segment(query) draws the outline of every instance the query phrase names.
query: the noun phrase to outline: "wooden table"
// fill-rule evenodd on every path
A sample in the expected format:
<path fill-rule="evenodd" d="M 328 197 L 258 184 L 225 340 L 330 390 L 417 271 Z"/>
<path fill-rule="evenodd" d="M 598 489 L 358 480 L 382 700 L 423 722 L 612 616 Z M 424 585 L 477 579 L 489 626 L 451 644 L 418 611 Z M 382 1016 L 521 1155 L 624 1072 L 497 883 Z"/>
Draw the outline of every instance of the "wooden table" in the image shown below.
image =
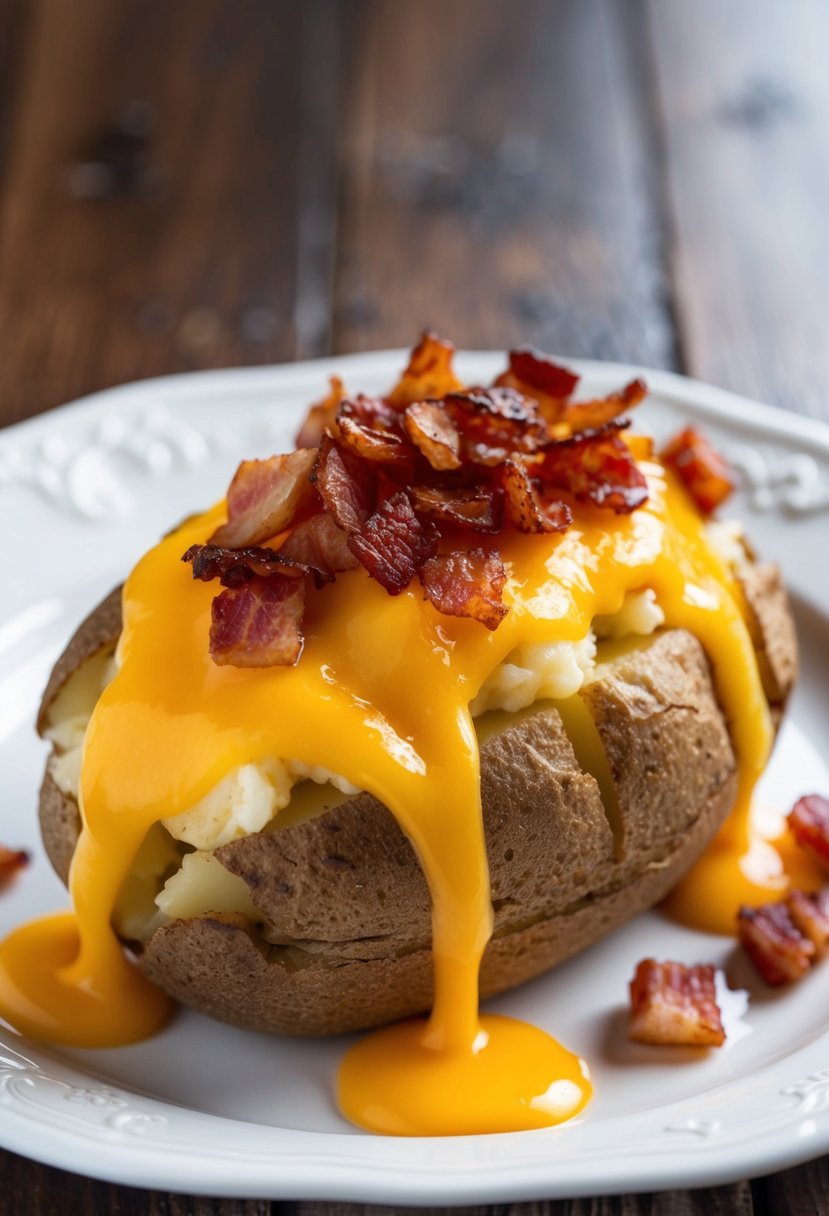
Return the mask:
<path fill-rule="evenodd" d="M 792 409 L 829 419 L 829 223 L 829 7 L 814 0 L 409 0 L 0 0 L 0 422 L 11 423 L 107 385 L 164 372 L 269 362 L 410 343 L 426 322 L 463 346 L 503 348 L 520 339 L 553 351 L 678 369 Z M 5 1213 L 238 1214 L 343 1212 L 342 1205 L 191 1199 L 98 1184 L 5 1154 L 0 1159 L 0 1210 Z M 826 1213 L 829 1209 L 829 1158 L 772 1177 L 708 1191 L 530 1205 L 513 1210 L 562 1213 Z"/>

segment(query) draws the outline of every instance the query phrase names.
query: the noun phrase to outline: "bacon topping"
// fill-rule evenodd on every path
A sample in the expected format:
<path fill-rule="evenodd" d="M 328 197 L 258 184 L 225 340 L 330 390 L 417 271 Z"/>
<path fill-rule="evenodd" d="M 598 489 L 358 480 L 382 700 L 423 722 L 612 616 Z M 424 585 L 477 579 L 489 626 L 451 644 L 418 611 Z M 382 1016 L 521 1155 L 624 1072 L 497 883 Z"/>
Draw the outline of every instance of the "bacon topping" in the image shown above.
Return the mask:
<path fill-rule="evenodd" d="M 338 446 L 330 434 L 326 433 L 322 438 L 312 477 L 323 500 L 325 507 L 339 526 L 350 534 L 360 530 L 373 510 L 376 490 L 376 474 L 369 464 Z"/>
<path fill-rule="evenodd" d="M 23 850 L 12 850 L 5 846 L 0 845 L 0 885 L 6 885 L 18 872 L 29 864 L 29 854 Z"/>
<path fill-rule="evenodd" d="M 359 563 L 347 546 L 347 535 L 327 513 L 319 513 L 296 525 L 288 538 L 281 547 L 279 553 L 284 559 L 290 559 L 313 571 L 322 571 L 331 576 L 357 568 Z"/>
<path fill-rule="evenodd" d="M 502 483 L 506 493 L 507 511 L 517 529 L 526 533 L 537 533 L 559 531 L 566 531 L 572 521 L 572 513 L 566 504 L 556 501 L 545 502 L 539 495 L 525 464 L 518 458 L 506 460 L 501 471 Z"/>
<path fill-rule="evenodd" d="M 478 464 L 497 465 L 514 452 L 532 452 L 548 439 L 547 426 L 539 411 L 535 401 L 508 387 L 491 387 L 449 394 L 445 400 L 446 407 L 453 417 L 464 440 L 463 453 L 466 459 Z"/>
<path fill-rule="evenodd" d="M 340 441 L 352 452 L 363 460 L 384 464 L 398 464 L 410 462 L 412 457 L 411 448 L 402 438 L 391 432 L 374 429 L 352 417 L 345 415 L 338 419 L 337 425 Z"/>
<path fill-rule="evenodd" d="M 452 364 L 455 349 L 453 344 L 443 340 L 433 332 L 428 330 L 423 333 L 420 341 L 411 352 L 409 363 L 401 379 L 388 396 L 388 401 L 395 406 L 404 406 L 429 398 L 440 398 L 463 387 L 453 371 Z"/>
<path fill-rule="evenodd" d="M 787 821 L 797 843 L 809 853 L 824 868 L 829 869 L 829 800 L 817 794 L 803 796 L 795 805 L 789 815 Z"/>
<path fill-rule="evenodd" d="M 794 923 L 789 907 L 784 900 L 753 907 L 741 906 L 738 915 L 739 938 L 760 975 L 771 986 L 779 986 L 799 980 L 809 969 L 815 955 L 815 946 Z"/>
<path fill-rule="evenodd" d="M 481 547 L 467 552 L 457 551 L 433 557 L 424 563 L 419 575 L 427 597 L 442 614 L 473 618 L 492 630 L 496 629 L 508 610 L 501 600 L 506 580 L 506 571 L 499 553 L 495 549 L 487 554 Z"/>
<path fill-rule="evenodd" d="M 456 469 L 462 464 L 459 456 L 460 438 L 458 431 L 453 421 L 437 401 L 414 402 L 406 408 L 403 418 L 405 427 L 410 440 L 426 458 L 433 469 L 438 470 Z"/>
<path fill-rule="evenodd" d="M 218 578 L 224 587 L 236 587 L 256 576 L 266 577 L 278 573 L 298 576 L 312 572 L 318 585 L 332 580 L 329 574 L 321 568 L 313 568 L 274 549 L 265 547 L 252 547 L 236 550 L 210 544 L 205 545 L 193 544 L 183 556 L 182 561 L 191 563 L 194 580 L 209 581 Z"/>
<path fill-rule="evenodd" d="M 636 406 L 647 396 L 647 384 L 640 378 L 636 378 L 621 389 L 604 397 L 582 402 L 568 402 L 563 410 L 562 419 L 573 433 L 600 428 Z"/>
<path fill-rule="evenodd" d="M 721 1046 L 726 1038 L 716 997 L 714 967 L 709 965 L 686 966 L 673 961 L 659 962 L 646 958 L 639 963 L 630 985 L 631 1012 L 629 1026 L 630 1039 L 640 1043 L 689 1046 Z"/>
<path fill-rule="evenodd" d="M 816 958 L 824 954 L 829 946 L 829 888 L 812 895 L 796 889 L 789 892 L 786 902 L 794 926 L 814 945 Z"/>
<path fill-rule="evenodd" d="M 579 376 L 558 364 L 549 356 L 530 346 L 526 346 L 509 351 L 509 372 L 499 377 L 496 384 L 509 384 L 520 389 L 528 388 L 537 390 L 546 397 L 558 401 L 564 401 L 572 394 L 579 380 Z"/>
<path fill-rule="evenodd" d="M 389 594 L 396 595 L 405 589 L 427 560 L 435 553 L 438 537 L 437 529 L 429 522 L 424 523 L 417 516 L 405 491 L 399 490 L 381 504 L 359 532 L 355 532 L 348 540 L 348 546 L 370 575 L 384 587 Z"/>
<path fill-rule="evenodd" d="M 626 443 L 615 433 L 619 428 L 618 424 L 610 423 L 596 431 L 589 431 L 546 447 L 537 472 L 543 484 L 568 491 L 579 501 L 586 501 L 619 514 L 627 514 L 643 505 L 648 499 L 647 482 Z"/>
<path fill-rule="evenodd" d="M 227 494 L 228 522 L 216 529 L 210 540 L 217 545 L 233 548 L 255 545 L 281 532 L 291 524 L 299 510 L 312 500 L 314 492 L 309 479 L 316 455 L 315 451 L 301 449 L 287 455 L 273 456 L 266 460 L 242 461 L 232 480 Z"/>
<path fill-rule="evenodd" d="M 736 476 L 726 462 L 712 446 L 706 436 L 694 427 L 687 427 L 669 442 L 661 454 L 662 461 L 674 470 L 702 514 L 711 514 L 729 497 L 736 485 Z"/>
<path fill-rule="evenodd" d="M 329 381 L 330 385 L 330 392 L 324 399 L 311 407 L 296 437 L 296 448 L 317 448 L 325 430 L 333 427 L 337 414 L 345 396 L 344 382 L 338 377 L 332 376 Z"/>
<path fill-rule="evenodd" d="M 457 524 L 477 532 L 497 532 L 501 526 L 504 509 L 504 495 L 499 489 L 487 487 L 476 487 L 455 490 L 426 486 L 413 486 L 408 492 L 416 511 L 434 521 Z"/>
<path fill-rule="evenodd" d="M 210 636 L 210 653 L 216 664 L 246 667 L 292 666 L 299 660 L 303 646 L 302 621 L 305 602 L 305 580 L 276 575 L 265 578 L 256 576 L 238 586 L 225 589 L 213 600 Z"/>

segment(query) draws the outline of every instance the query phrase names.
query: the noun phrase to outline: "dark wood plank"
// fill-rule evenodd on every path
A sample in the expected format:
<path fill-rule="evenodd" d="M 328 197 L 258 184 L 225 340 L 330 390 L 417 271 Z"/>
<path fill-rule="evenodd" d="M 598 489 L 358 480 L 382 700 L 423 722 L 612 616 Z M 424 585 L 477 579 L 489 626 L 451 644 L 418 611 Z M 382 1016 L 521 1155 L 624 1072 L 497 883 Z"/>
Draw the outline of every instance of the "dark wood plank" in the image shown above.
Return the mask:
<path fill-rule="evenodd" d="M 675 232 L 674 259 L 678 312 L 685 360 L 690 373 L 794 409 L 829 418 L 829 348 L 824 331 L 829 307 L 829 85 L 823 50 L 829 42 L 829 8 L 815 0 L 783 5 L 771 0 L 675 0 L 669 5 L 650 0 L 657 77 L 666 133 L 666 165 Z"/>
<path fill-rule="evenodd" d="M 500 0 L 424 0 L 405 6 L 390 0 L 365 0 L 352 22 L 335 340 L 338 350 L 410 344 L 419 327 L 429 322 L 461 345 L 501 347 L 522 338 L 564 353 L 673 365 L 675 353 L 663 262 L 662 233 L 653 190 L 654 141 L 644 49 L 644 9 L 637 0 L 622 6 L 611 0 L 580 0 L 579 4 Z"/>
<path fill-rule="evenodd" d="M 825 1216 L 829 1209 L 829 1155 L 819 1160 L 760 1180 L 754 1184 L 757 1216 L 775 1216 L 779 1213 L 784 1213 L 788 1216 Z"/>
<path fill-rule="evenodd" d="M 17 97 L 0 213 L 0 328 L 5 340 L 0 416 L 7 422 L 98 387 L 167 370 L 269 361 L 323 350 L 329 345 L 326 307 L 336 198 L 334 148 L 338 5 L 332 0 L 249 0 L 238 6 L 215 0 L 170 6 L 162 1 L 88 0 L 69 6 L 40 0 L 32 5 L 29 55 Z"/>

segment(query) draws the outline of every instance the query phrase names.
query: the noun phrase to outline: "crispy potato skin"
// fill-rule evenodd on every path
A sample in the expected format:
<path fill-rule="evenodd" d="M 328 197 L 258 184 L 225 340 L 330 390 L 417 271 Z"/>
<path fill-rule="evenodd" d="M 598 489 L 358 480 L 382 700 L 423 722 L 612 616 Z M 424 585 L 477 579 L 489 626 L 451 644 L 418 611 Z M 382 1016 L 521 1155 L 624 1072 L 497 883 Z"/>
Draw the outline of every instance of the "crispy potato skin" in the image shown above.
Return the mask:
<path fill-rule="evenodd" d="M 621 823 L 613 835 L 594 777 L 582 771 L 558 712 L 550 706 L 516 722 L 481 748 L 481 783 L 496 930 L 482 964 L 481 987 L 485 998 L 522 983 L 580 951 L 663 897 L 703 850 L 731 809 L 737 786 L 736 762 L 702 647 L 688 632 L 670 630 L 654 635 L 647 645 L 608 663 L 582 694 L 598 729 L 616 787 Z M 412 847 L 387 809 L 369 794 L 360 794 L 295 827 L 254 835 L 219 848 L 219 861 L 246 881 L 263 923 L 253 926 L 242 916 L 209 914 L 159 927 L 137 955 L 141 969 L 171 995 L 221 1020 L 271 1033 L 318 1036 L 377 1025 L 427 1009 L 432 999 L 429 896 Z M 54 670 L 41 713 L 79 663 L 117 640 L 121 605 L 115 592 L 82 625 Z M 65 879 L 80 825 L 77 806 L 57 789 L 47 771 L 41 794 L 40 816 L 45 845 L 57 872 Z M 780 706 L 793 682 L 797 649 L 781 585 L 788 634 L 764 647 L 792 652 L 778 657 Z"/>

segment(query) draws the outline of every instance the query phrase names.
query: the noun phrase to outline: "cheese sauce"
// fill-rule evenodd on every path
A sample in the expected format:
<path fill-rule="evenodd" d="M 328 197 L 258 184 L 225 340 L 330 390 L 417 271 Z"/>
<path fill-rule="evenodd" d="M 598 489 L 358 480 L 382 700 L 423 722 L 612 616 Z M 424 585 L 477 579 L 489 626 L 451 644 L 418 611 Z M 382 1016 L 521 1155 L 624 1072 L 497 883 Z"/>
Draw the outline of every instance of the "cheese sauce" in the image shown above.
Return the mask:
<path fill-rule="evenodd" d="M 560 1122 L 582 1110 L 591 1092 L 585 1064 L 542 1031 L 514 1020 L 478 1014 L 478 970 L 493 923 L 481 813 L 478 745 L 468 707 L 486 679 L 519 643 L 584 638 L 595 615 L 617 613 L 628 590 L 652 586 L 670 627 L 685 627 L 700 639 L 710 659 L 740 764 L 740 812 L 727 834 L 733 856 L 745 847 L 751 789 L 766 763 L 773 733 L 754 655 L 729 574 L 707 544 L 701 519 L 657 463 L 642 463 L 651 485 L 651 501 L 628 517 L 578 508 L 574 525 L 565 535 L 502 534 L 496 540 L 510 575 L 504 598 L 511 610 L 494 633 L 473 621 L 439 616 L 416 586 L 393 598 L 359 570 L 309 598 L 304 653 L 295 668 L 243 669 L 215 666 L 208 653 L 210 606 L 217 587 L 195 581 L 180 556 L 189 545 L 206 540 L 225 516 L 222 504 L 185 525 L 142 558 L 125 585 L 121 667 L 96 706 L 86 737 L 80 799 L 84 826 L 69 878 L 75 913 L 36 922 L 17 931 L 0 948 L 0 1012 L 21 1031 L 56 1042 L 101 1046 L 135 1041 L 156 1031 L 169 1015 L 168 1000 L 129 964 L 109 925 L 116 898 L 146 832 L 156 821 L 192 808 L 231 770 L 275 756 L 323 766 L 380 799 L 392 811 L 417 850 L 432 895 L 435 999 L 431 1017 L 374 1032 L 346 1054 L 338 1086 L 343 1113 L 361 1126 L 394 1134 L 435 1134 L 515 1130 Z M 700 904 L 729 899 L 703 884 L 677 911 L 695 920 Z"/>

